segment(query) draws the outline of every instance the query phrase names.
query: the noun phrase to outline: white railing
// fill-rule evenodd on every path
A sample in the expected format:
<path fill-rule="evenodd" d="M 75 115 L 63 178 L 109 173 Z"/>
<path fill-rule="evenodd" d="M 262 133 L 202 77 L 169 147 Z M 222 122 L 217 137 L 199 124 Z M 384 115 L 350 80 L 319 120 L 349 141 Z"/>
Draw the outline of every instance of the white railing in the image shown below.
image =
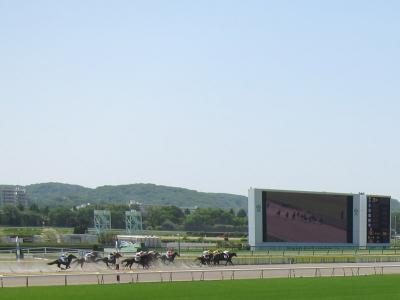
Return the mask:
<path fill-rule="evenodd" d="M 212 280 L 224 280 L 247 279 L 282 277 L 292 278 L 299 277 L 344 276 L 376 275 L 385 274 L 396 274 L 400 273 L 400 265 L 351 265 L 347 266 L 328 266 L 306 267 L 278 267 L 242 269 L 234 268 L 202 269 L 163 271 L 144 271 L 140 272 L 134 271 L 83 273 L 76 274 L 66 273 L 61 274 L 19 275 L 0 275 L 0 287 L 30 286 L 63 285 L 94 284 L 128 283 L 149 282 L 195 281 Z"/>
<path fill-rule="evenodd" d="M 21 247 L 21 248 L 25 254 L 32 254 L 30 253 L 37 254 L 42 254 L 55 253 L 64 252 L 77 253 L 81 251 L 91 251 L 91 249 L 78 249 L 72 248 L 52 247 L 39 247 L 29 248 Z M 0 253 L 15 253 L 16 249 L 14 248 L 12 249 L 4 249 L 0 250 Z"/>

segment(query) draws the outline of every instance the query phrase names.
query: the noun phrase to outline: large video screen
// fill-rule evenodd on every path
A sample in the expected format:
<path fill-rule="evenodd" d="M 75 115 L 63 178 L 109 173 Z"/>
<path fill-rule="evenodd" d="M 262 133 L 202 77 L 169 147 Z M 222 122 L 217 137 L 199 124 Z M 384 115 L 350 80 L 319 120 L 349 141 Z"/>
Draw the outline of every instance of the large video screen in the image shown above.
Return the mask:
<path fill-rule="evenodd" d="M 263 212 L 264 242 L 316 243 L 352 243 L 352 222 L 353 200 L 352 196 L 348 195 L 318 194 L 311 193 L 283 192 L 276 192 L 264 191 L 262 195 L 263 203 Z"/>
<path fill-rule="evenodd" d="M 390 197 L 382 197 L 368 196 L 367 201 L 367 208 L 368 212 L 367 219 L 367 243 L 390 243 Z"/>

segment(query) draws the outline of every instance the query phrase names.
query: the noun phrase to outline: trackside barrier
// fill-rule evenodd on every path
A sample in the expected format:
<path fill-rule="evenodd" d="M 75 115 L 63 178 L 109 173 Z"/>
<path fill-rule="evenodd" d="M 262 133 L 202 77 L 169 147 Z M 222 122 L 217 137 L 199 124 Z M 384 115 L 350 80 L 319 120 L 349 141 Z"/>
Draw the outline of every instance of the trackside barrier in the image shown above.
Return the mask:
<path fill-rule="evenodd" d="M 331 256 L 271 256 L 240 256 L 233 258 L 233 262 L 237 265 L 262 265 L 285 264 L 324 263 L 393 263 L 400 262 L 400 256 L 398 255 L 378 256 L 380 255 L 346 256 L 335 256 L 331 255 Z M 192 263 L 196 261 L 194 257 L 182 257 L 176 259 L 177 262 Z"/>
<path fill-rule="evenodd" d="M 370 248 L 366 249 L 350 248 L 330 248 L 322 249 L 318 248 L 312 249 L 291 249 L 269 248 L 262 250 L 250 250 L 248 251 L 231 249 L 234 251 L 241 254 L 253 255 L 292 256 L 296 255 L 301 256 L 337 255 L 378 255 L 395 255 L 400 254 L 400 248 Z M 85 247 L 77 249 L 62 247 L 36 247 L 38 246 L 30 247 L 24 244 L 23 250 L 28 253 L 52 253 L 59 252 L 63 250 L 70 251 L 91 250 L 90 246 L 84 250 Z M 181 247 L 181 252 L 189 254 L 196 253 L 206 250 L 204 247 L 194 248 L 187 248 Z M 0 253 L 8 253 L 15 252 L 15 247 L 11 245 L 5 249 L 0 249 Z M 166 247 L 153 249 L 160 252 L 166 251 Z"/>
<path fill-rule="evenodd" d="M 91 251 L 91 249 L 81 249 L 69 248 L 47 247 L 43 247 L 27 248 L 23 247 L 21 248 L 25 253 L 30 254 L 43 254 L 56 253 L 65 252 L 74 253 L 78 253 L 81 251 Z M 0 250 L 0 253 L 15 253 L 16 249 L 14 248 L 12 249 Z"/>
<path fill-rule="evenodd" d="M 197 269 L 189 270 L 163 271 L 132 272 L 134 271 L 122 272 L 67 274 L 29 275 L 0 275 L 0 288 L 22 286 L 37 286 L 60 285 L 96 284 L 101 285 L 105 284 L 120 283 L 159 282 L 188 281 L 223 280 L 276 278 L 317 277 L 349 276 L 372 275 L 395 274 L 400 274 L 400 265 L 352 265 L 354 266 L 293 267 L 281 268 L 277 267 L 273 268 L 234 269 L 202 270 Z"/>

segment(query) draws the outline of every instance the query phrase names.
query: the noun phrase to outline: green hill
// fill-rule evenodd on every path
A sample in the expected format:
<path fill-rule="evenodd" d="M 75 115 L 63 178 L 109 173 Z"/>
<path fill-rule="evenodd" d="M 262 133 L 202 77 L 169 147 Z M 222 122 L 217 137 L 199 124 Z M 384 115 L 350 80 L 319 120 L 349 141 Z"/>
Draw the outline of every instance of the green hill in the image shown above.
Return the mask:
<path fill-rule="evenodd" d="M 400 201 L 396 199 L 393 199 L 392 197 L 391 201 L 390 206 L 391 204 L 391 211 L 394 212 L 400 211 Z"/>
<path fill-rule="evenodd" d="M 58 183 L 41 183 L 26 186 L 27 193 L 31 203 L 36 203 L 40 206 L 47 206 L 51 207 L 63 205 L 68 207 L 85 203 L 127 203 L 131 200 L 144 204 L 159 205 L 175 205 L 181 207 L 208 207 L 239 210 L 238 209 L 243 208 L 247 210 L 247 197 L 238 195 L 219 193 L 206 193 L 188 189 L 150 184 L 135 184 L 111 186 L 103 186 L 92 189 L 77 185 Z"/>

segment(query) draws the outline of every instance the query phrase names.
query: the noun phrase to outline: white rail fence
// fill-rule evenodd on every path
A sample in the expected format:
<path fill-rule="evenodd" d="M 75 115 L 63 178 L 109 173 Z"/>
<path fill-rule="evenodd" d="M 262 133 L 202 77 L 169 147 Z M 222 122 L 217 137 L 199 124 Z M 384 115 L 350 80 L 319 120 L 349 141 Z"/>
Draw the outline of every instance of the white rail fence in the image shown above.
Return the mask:
<path fill-rule="evenodd" d="M 155 282 L 192 281 L 217 280 L 252 279 L 265 278 L 276 278 L 317 277 L 352 276 L 369 275 L 400 274 L 400 265 L 354 265 L 350 266 L 331 266 L 274 268 L 230 269 L 222 268 L 210 270 L 201 270 L 197 269 L 191 270 L 157 271 L 148 271 L 138 272 L 130 271 L 95 273 L 65 274 L 15 275 L 0 275 L 0 288 L 8 287 L 27 286 L 73 285 L 86 284 L 97 284 L 128 283 Z"/>
<path fill-rule="evenodd" d="M 23 252 L 26 254 L 41 254 L 58 253 L 62 252 L 77 253 L 84 251 L 91 251 L 91 249 L 77 249 L 71 248 L 51 247 L 37 247 L 33 248 L 22 248 Z M 17 252 L 15 248 L 11 248 L 9 249 L 1 249 L 0 251 L 0 255 L 1 253 L 5 254 L 9 253 L 9 254 Z"/>

